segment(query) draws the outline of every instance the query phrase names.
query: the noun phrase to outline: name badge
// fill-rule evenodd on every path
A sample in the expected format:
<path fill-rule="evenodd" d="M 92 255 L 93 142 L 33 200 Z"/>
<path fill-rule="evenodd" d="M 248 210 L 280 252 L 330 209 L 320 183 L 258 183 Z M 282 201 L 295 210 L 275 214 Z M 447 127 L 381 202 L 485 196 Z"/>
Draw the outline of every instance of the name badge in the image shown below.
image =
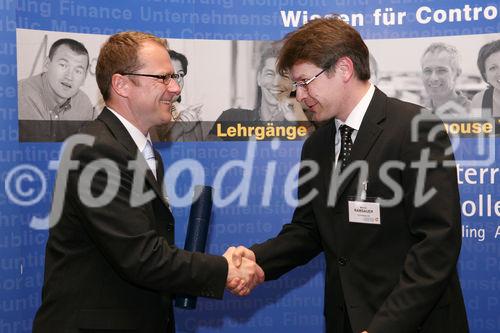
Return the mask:
<path fill-rule="evenodd" d="M 349 215 L 349 222 L 354 223 L 376 224 L 381 225 L 380 211 L 380 207 L 379 203 L 362 201 L 348 201 Z"/>

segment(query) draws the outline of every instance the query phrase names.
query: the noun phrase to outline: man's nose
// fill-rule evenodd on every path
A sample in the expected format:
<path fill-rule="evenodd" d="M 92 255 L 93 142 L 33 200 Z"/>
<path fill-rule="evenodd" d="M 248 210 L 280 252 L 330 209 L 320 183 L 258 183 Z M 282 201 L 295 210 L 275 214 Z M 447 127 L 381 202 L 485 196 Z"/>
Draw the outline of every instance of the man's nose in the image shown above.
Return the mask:
<path fill-rule="evenodd" d="M 167 86 L 167 90 L 173 94 L 178 95 L 180 95 L 181 91 L 181 88 L 177 81 L 172 79 L 170 83 Z"/>
<path fill-rule="evenodd" d="M 69 67 L 64 70 L 64 76 L 66 79 L 70 79 L 70 81 L 73 77 L 73 72 Z"/>
<path fill-rule="evenodd" d="M 296 89 L 296 100 L 300 102 L 304 102 L 302 101 L 308 96 L 308 92 L 307 92 L 306 88 L 299 85 Z"/>

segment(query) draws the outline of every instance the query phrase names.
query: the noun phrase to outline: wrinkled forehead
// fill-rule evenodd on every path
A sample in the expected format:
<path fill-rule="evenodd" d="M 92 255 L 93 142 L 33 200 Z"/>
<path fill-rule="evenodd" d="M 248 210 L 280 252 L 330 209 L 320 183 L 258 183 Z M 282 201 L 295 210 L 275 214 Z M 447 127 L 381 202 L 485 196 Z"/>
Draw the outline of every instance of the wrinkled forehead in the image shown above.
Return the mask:
<path fill-rule="evenodd" d="M 52 61 L 64 60 L 67 61 L 73 65 L 80 65 L 86 68 L 89 62 L 89 58 L 87 54 L 78 53 L 74 51 L 67 45 L 63 44 L 58 47 L 55 51 L 52 57 Z"/>
<path fill-rule="evenodd" d="M 270 70 L 278 72 L 277 71 L 277 57 L 272 56 L 264 59 L 261 59 L 258 65 L 257 72 L 259 74 L 261 74 L 265 72 Z"/>
<path fill-rule="evenodd" d="M 174 71 L 171 60 L 166 47 L 158 43 L 150 41 L 145 41 L 147 42 L 142 43 L 139 49 L 137 54 L 139 63 L 142 69 L 149 69 L 159 73 L 173 73 Z"/>
<path fill-rule="evenodd" d="M 429 67 L 445 66 L 450 67 L 454 69 L 457 67 L 457 59 L 453 55 L 448 52 L 444 50 L 438 50 L 440 51 L 429 52 L 424 55 L 422 59 L 422 68 Z"/>

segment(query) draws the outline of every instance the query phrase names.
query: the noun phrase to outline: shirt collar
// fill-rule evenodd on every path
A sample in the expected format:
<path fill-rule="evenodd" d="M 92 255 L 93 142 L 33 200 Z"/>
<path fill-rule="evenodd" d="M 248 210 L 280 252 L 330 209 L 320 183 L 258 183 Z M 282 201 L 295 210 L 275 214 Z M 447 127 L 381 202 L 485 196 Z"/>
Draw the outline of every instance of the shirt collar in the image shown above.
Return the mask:
<path fill-rule="evenodd" d="M 375 91 L 374 85 L 370 83 L 369 88 L 365 94 L 362 98 L 354 108 L 347 118 L 345 124 L 357 131 L 358 131 L 360 127 L 365 114 L 372 99 Z M 338 132 L 339 127 L 344 123 L 336 118 L 335 123 Z"/>
<path fill-rule="evenodd" d="M 49 84 L 46 71 L 41 74 L 42 82 L 42 88 L 47 101 L 47 105 L 48 109 L 52 111 L 56 114 L 63 113 L 71 109 L 71 97 L 66 100 L 62 103 L 58 103 L 54 92 L 51 88 Z"/>
<path fill-rule="evenodd" d="M 108 106 L 106 106 L 120 121 L 125 127 L 135 143 L 138 148 L 141 152 L 141 153 L 144 151 L 147 141 L 151 141 L 149 131 L 147 135 L 146 137 L 140 130 L 124 117 L 112 109 Z"/>

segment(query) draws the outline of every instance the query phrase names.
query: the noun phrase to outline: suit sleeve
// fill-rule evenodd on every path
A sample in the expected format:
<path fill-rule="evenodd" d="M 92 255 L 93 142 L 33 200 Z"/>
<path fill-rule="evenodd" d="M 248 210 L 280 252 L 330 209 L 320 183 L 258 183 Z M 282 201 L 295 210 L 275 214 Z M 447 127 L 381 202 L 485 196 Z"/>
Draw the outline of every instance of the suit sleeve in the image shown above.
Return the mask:
<path fill-rule="evenodd" d="M 136 207 L 131 206 L 130 199 L 134 173 L 127 169 L 128 161 L 123 152 L 111 146 L 96 143 L 93 147 L 80 150 L 75 156 L 80 162 L 80 170 L 70 173 L 68 191 L 75 193 L 86 184 L 78 184 L 82 177 L 82 170 L 91 168 L 94 162 L 100 159 L 110 161 L 116 165 L 119 170 L 119 177 L 108 177 L 105 172 L 94 167 L 94 175 L 90 183 L 90 191 L 94 197 L 99 197 L 109 188 L 117 187 L 116 194 L 110 202 L 99 207 L 89 207 L 80 200 L 81 195 L 73 195 L 73 211 L 79 211 L 81 215 L 80 220 L 85 230 L 95 245 L 118 274 L 124 279 L 143 288 L 170 293 L 180 293 L 218 298 L 222 298 L 227 276 L 227 260 L 223 257 L 185 251 L 168 242 L 157 233 L 155 216 L 152 201 Z"/>
<path fill-rule="evenodd" d="M 406 165 L 402 175 L 402 183 L 404 194 L 403 203 L 409 228 L 416 241 L 407 253 L 399 281 L 377 312 L 368 328 L 368 333 L 397 332 L 413 332 L 422 323 L 437 304 L 440 299 L 447 300 L 443 295 L 450 282 L 450 278 L 455 271 L 461 244 L 461 214 L 456 170 L 449 139 L 441 122 L 427 122 L 419 126 L 418 142 L 411 142 L 410 129 L 402 147 L 401 156 Z M 425 177 L 419 172 L 414 163 L 421 160 L 421 154 L 429 151 L 430 168 L 426 169 Z M 437 126 L 442 129 L 434 139 L 427 139 L 429 131 Z M 437 192 L 429 199 L 422 200 L 421 195 L 433 189 Z M 419 184 L 424 184 L 424 191 L 418 189 Z"/>
<path fill-rule="evenodd" d="M 295 209 L 291 223 L 285 224 L 279 234 L 275 237 L 263 243 L 254 245 L 250 248 L 255 252 L 257 263 L 264 269 L 266 280 L 273 280 L 278 278 L 295 267 L 305 264 L 319 254 L 322 250 L 322 246 L 311 201 L 307 203 L 299 206 Z M 299 201 L 303 199 L 314 190 L 309 181 L 298 186 L 298 197 Z M 306 141 L 302 153 L 301 162 L 307 161 L 306 154 L 308 141 Z M 308 167 L 301 167 L 299 174 L 300 179 L 309 172 Z"/>

